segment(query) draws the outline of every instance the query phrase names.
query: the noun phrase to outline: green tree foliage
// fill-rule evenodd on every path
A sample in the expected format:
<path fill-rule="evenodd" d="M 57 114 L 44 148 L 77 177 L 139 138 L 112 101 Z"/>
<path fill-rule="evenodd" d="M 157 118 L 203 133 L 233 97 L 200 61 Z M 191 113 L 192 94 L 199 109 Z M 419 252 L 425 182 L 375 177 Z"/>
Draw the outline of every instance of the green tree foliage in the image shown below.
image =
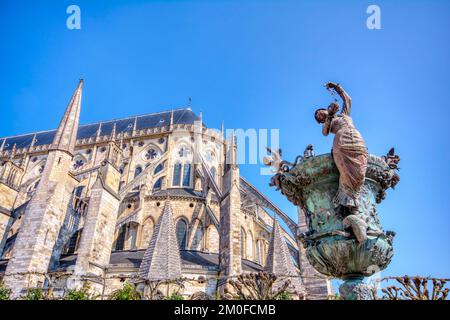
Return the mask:
<path fill-rule="evenodd" d="M 184 297 L 181 295 L 174 293 L 170 295 L 166 297 L 165 296 L 165 300 L 184 300 Z"/>
<path fill-rule="evenodd" d="M 141 300 L 142 298 L 142 294 L 138 291 L 134 285 L 127 282 L 125 282 L 122 289 L 119 289 L 113 292 L 109 298 L 111 300 Z"/>
<path fill-rule="evenodd" d="M 7 289 L 4 285 L 3 282 L 0 282 L 0 300 L 9 300 L 10 298 L 11 290 Z"/>
<path fill-rule="evenodd" d="M 291 295 L 287 292 L 281 292 L 276 298 L 276 300 L 292 300 Z"/>
<path fill-rule="evenodd" d="M 67 294 L 64 296 L 64 300 L 94 300 L 98 297 L 96 296 L 91 294 L 90 291 L 90 286 L 87 282 L 81 289 L 73 289 L 69 290 Z"/>
<path fill-rule="evenodd" d="M 21 299 L 25 300 L 45 300 L 46 298 L 42 289 L 40 288 L 29 288 L 27 291 L 26 295 Z"/>

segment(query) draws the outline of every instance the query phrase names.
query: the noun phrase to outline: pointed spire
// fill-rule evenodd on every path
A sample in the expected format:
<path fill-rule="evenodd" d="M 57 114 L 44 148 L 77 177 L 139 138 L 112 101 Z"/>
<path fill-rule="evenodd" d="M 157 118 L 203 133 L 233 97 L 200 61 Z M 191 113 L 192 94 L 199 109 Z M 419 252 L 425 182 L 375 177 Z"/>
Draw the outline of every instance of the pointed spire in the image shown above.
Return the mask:
<path fill-rule="evenodd" d="M 172 108 L 170 119 L 170 130 L 172 130 L 174 123 L 174 112 Z"/>
<path fill-rule="evenodd" d="M 80 79 L 79 83 L 67 107 L 63 117 L 56 132 L 52 145 L 50 150 L 58 150 L 65 151 L 71 154 L 74 152 L 77 135 L 81 105 L 83 79 Z"/>
<path fill-rule="evenodd" d="M 38 140 L 37 140 L 36 136 L 38 135 L 35 133 L 29 147 L 29 150 L 31 150 L 31 149 L 35 144 Z"/>
<path fill-rule="evenodd" d="M 21 160 L 20 161 L 20 168 L 25 169 L 27 161 L 27 154 L 25 151 L 24 153 Z"/>
<path fill-rule="evenodd" d="M 123 149 L 124 141 L 124 133 L 123 131 L 120 135 L 120 137 L 119 146 L 121 150 Z"/>
<path fill-rule="evenodd" d="M 221 136 L 223 142 L 225 134 L 224 121 L 222 121 L 221 126 Z"/>
<path fill-rule="evenodd" d="M 16 144 L 15 142 L 10 152 L 10 156 L 9 157 L 11 161 L 13 160 L 16 154 L 17 148 Z"/>
<path fill-rule="evenodd" d="M 116 123 L 114 123 L 113 126 L 110 136 L 110 141 L 113 142 L 116 140 Z"/>
<path fill-rule="evenodd" d="M 234 165 L 237 164 L 237 147 L 235 134 L 233 129 L 232 132 L 229 149 L 229 158 L 230 164 Z"/>
<path fill-rule="evenodd" d="M 100 121 L 99 126 L 96 133 L 96 141 L 98 142 L 100 140 L 102 129 L 102 121 L 101 123 Z"/>
<path fill-rule="evenodd" d="M 132 133 L 132 137 L 135 136 L 137 129 L 137 121 L 138 117 L 136 116 L 134 120 L 133 128 Z"/>
<path fill-rule="evenodd" d="M 174 280 L 182 277 L 181 268 L 181 260 L 180 255 L 171 205 L 169 200 L 167 200 L 160 218 L 155 227 L 149 246 L 144 255 L 139 271 L 139 276 L 144 279 L 149 281 L 162 280 Z"/>
<path fill-rule="evenodd" d="M 276 214 L 273 219 L 273 227 L 264 270 L 269 273 L 282 276 L 286 276 L 290 275 L 294 277 L 291 280 L 291 286 L 295 291 L 299 293 L 303 291 L 303 286 L 301 282 L 300 275 L 295 266 L 292 260 L 290 252 L 285 239 L 282 232 Z"/>

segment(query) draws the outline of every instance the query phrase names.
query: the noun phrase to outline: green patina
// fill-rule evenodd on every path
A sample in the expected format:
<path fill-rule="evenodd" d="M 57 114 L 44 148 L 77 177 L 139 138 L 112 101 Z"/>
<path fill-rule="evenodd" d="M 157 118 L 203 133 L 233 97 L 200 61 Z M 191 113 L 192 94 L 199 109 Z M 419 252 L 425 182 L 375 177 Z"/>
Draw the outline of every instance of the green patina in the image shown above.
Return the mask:
<path fill-rule="evenodd" d="M 345 227 L 344 218 L 339 208 L 335 208 L 332 201 L 338 189 L 339 183 L 339 172 L 330 154 L 303 159 L 288 171 L 280 174 L 279 179 L 281 192 L 293 203 L 305 212 L 308 225 L 308 231 L 300 236 L 306 250 L 306 255 L 312 266 L 322 274 L 346 280 L 339 290 L 345 299 L 370 299 L 371 295 L 370 291 L 362 282 L 363 278 L 386 268 L 392 259 L 393 253 L 392 239 L 395 233 L 383 231 L 376 208 L 378 203 L 384 198 L 385 190 L 392 186 L 395 173 L 382 158 L 370 155 L 364 185 L 361 191 L 359 209 L 355 215 L 364 222 L 366 238 L 363 242 L 358 241 L 352 231 Z"/>

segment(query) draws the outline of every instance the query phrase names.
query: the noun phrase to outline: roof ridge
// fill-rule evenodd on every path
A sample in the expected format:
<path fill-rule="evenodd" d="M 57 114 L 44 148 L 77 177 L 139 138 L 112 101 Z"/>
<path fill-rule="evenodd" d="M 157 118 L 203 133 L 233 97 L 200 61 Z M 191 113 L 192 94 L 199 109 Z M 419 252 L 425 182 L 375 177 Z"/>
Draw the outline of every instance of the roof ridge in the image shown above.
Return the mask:
<path fill-rule="evenodd" d="M 180 107 L 178 108 L 172 109 L 168 109 L 161 111 L 149 113 L 130 116 L 122 118 L 117 118 L 106 120 L 102 120 L 95 122 L 88 123 L 82 124 L 79 125 L 79 128 L 102 123 L 102 124 L 115 122 L 130 119 L 138 118 L 148 116 L 161 114 L 168 113 L 174 111 L 186 111 L 188 110 L 193 112 L 192 108 L 190 107 Z M 57 128 L 53 128 L 55 129 L 50 129 L 46 130 L 36 131 L 28 133 L 8 136 L 2 136 L 1 135 L 0 140 L 7 139 L 23 137 L 32 135 L 37 134 L 52 132 L 57 130 Z"/>

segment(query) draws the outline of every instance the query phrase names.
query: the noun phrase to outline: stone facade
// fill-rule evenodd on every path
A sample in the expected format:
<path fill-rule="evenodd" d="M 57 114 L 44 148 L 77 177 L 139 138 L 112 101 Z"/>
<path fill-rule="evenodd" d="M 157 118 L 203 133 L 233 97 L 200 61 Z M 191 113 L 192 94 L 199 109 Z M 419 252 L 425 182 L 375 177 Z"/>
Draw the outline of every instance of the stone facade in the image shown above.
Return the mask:
<path fill-rule="evenodd" d="M 329 293 L 328 281 L 304 266 L 305 258 L 295 239 L 299 226 L 240 175 L 236 159 L 236 142 L 234 138 L 227 141 L 222 131 L 207 128 L 202 119 L 187 108 L 92 124 L 78 126 L 81 103 L 82 82 L 80 82 L 57 130 L 0 139 L 0 276 L 17 298 L 29 287 L 51 287 L 56 294 L 63 294 L 67 288 L 78 288 L 88 282 L 93 291 L 106 296 L 123 285 L 126 280 L 138 284 L 144 281 L 171 279 L 179 275 L 187 279 L 181 294 L 188 295 L 201 291 L 212 297 L 218 293 L 228 278 L 244 272 L 256 272 L 277 264 L 279 259 L 289 261 L 293 276 L 300 274 L 301 278 L 316 279 L 310 289 L 303 279 L 298 278 L 315 297 L 324 297 Z M 276 246 L 282 248 L 283 256 L 270 249 L 273 230 L 277 231 Z M 274 223 L 274 213 L 288 226 L 287 231 Z"/>

